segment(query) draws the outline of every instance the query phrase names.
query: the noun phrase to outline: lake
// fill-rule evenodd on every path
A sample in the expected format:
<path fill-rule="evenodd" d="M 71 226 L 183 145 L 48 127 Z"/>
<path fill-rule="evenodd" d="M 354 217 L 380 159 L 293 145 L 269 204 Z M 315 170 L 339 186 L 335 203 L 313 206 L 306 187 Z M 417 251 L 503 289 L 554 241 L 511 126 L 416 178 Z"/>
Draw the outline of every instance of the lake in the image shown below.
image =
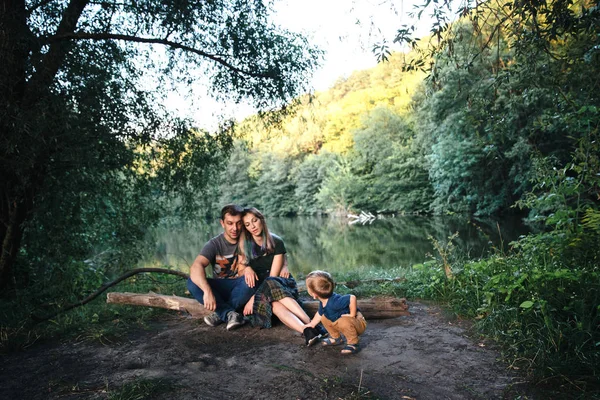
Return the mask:
<path fill-rule="evenodd" d="M 473 259 L 484 256 L 494 249 L 507 249 L 510 242 L 529 231 L 518 219 L 479 220 L 450 216 L 398 216 L 373 219 L 369 222 L 349 224 L 350 220 L 344 218 L 316 217 L 268 218 L 269 229 L 283 238 L 287 247 L 290 270 L 299 278 L 316 269 L 323 269 L 332 273 L 341 272 L 356 272 L 359 277 L 367 270 L 371 276 L 379 271 L 406 267 L 429 260 L 435 252 L 430 236 L 443 243 L 455 232 L 460 233 L 454 242 L 456 252 Z M 211 223 L 198 223 L 159 229 L 155 233 L 156 249 L 154 255 L 141 266 L 169 265 L 186 272 L 206 241 L 221 232 L 219 221 L 215 220 Z"/>

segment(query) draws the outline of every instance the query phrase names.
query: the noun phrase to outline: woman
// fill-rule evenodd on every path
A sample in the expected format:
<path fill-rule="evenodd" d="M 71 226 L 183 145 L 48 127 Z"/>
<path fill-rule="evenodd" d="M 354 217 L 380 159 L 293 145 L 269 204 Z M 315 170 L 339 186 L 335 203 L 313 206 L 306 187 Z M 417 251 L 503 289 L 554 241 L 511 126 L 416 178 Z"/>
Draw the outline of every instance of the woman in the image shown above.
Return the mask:
<path fill-rule="evenodd" d="M 286 249 L 283 240 L 279 237 L 269 232 L 264 216 L 260 211 L 253 207 L 244 209 L 242 216 L 243 229 L 238 243 L 239 265 L 243 266 L 243 273 L 249 287 L 258 287 L 255 294 L 246 305 L 244 309 L 244 315 L 248 316 L 253 326 L 270 328 L 272 315 L 276 315 L 286 326 L 300 333 L 304 334 L 307 344 L 311 344 L 320 337 L 319 331 L 312 328 L 304 328 L 311 320 L 298 302 L 298 292 L 295 280 L 290 275 L 285 264 Z"/>

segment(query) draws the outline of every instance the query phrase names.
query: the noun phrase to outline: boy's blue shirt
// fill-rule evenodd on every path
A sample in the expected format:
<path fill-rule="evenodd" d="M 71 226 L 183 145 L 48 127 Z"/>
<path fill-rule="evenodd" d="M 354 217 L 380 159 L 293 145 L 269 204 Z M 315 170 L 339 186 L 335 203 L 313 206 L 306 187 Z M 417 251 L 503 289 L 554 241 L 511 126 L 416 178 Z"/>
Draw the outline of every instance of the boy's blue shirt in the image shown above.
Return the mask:
<path fill-rule="evenodd" d="M 330 321 L 334 322 L 338 319 L 344 314 L 349 314 L 350 312 L 349 303 L 350 305 L 350 294 L 340 295 L 334 292 L 328 300 L 327 304 L 324 308 L 322 302 L 319 302 L 319 306 L 318 313 L 323 316 L 327 317 Z"/>

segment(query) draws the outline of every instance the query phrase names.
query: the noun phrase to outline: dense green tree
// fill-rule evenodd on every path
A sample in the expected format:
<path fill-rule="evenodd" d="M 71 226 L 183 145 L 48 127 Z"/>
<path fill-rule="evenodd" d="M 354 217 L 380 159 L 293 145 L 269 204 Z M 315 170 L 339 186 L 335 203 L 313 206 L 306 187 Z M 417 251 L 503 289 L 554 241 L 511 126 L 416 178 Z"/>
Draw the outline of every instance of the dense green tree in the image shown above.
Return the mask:
<path fill-rule="evenodd" d="M 434 26 L 433 35 L 424 41 L 431 51 L 423 58 L 416 52 L 392 55 L 385 63 L 338 80 L 330 90 L 301 98 L 298 113 L 284 121 L 277 129 L 265 130 L 257 128 L 250 134 L 252 157 L 260 165 L 260 154 L 277 153 L 280 160 L 288 158 L 297 160 L 288 182 L 295 186 L 296 210 L 326 211 L 360 209 L 375 211 L 454 212 L 484 215 L 515 212 L 513 206 L 532 186 L 532 156 L 551 157 L 564 167 L 597 120 L 587 118 L 589 129 L 577 119 L 580 107 L 598 106 L 598 75 L 597 26 L 593 24 L 597 10 L 576 4 L 566 8 L 555 2 L 525 6 L 521 4 L 485 2 L 472 9 L 468 2 L 458 21 L 444 26 L 444 13 L 439 13 L 440 25 Z M 429 76 L 419 85 L 423 75 L 403 73 L 405 59 L 429 65 Z M 535 21 L 535 10 L 539 10 L 547 20 Z M 320 158 L 326 153 L 339 154 L 332 158 Z"/>
<path fill-rule="evenodd" d="M 295 188 L 295 183 L 291 178 L 296 162 L 293 158 L 284 157 L 277 154 L 265 153 L 260 155 L 260 175 L 257 179 L 254 193 L 255 205 L 268 215 L 292 215 L 297 213 L 298 208 L 294 198 Z"/>
<path fill-rule="evenodd" d="M 168 77 L 184 82 L 192 80 L 195 66 L 210 79 L 212 91 L 218 98 L 251 99 L 256 106 L 282 105 L 306 90 L 307 75 L 317 63 L 319 54 L 302 36 L 283 30 L 270 22 L 270 3 L 260 1 L 222 0 L 213 1 L 163 2 L 152 0 L 130 3 L 109 0 L 100 4 L 84 0 L 15 1 L 5 0 L 0 7 L 0 57 L 4 68 L 0 78 L 0 171 L 0 236 L 2 247 L 0 258 L 0 286 L 4 286 L 13 274 L 11 270 L 21 247 L 24 229 L 47 203 L 74 202 L 73 207 L 88 207 L 84 199 L 96 196 L 106 186 L 136 188 L 134 169 L 142 172 L 142 181 L 154 181 L 155 190 L 173 194 L 181 188 L 189 194 L 201 187 L 205 167 L 214 161 L 206 152 L 217 153 L 228 149 L 230 141 L 225 135 L 211 135 L 190 130 L 188 125 L 169 117 L 160 108 Z M 51 212 L 61 210 L 81 216 L 66 204 Z M 68 197 L 54 189 L 66 189 L 72 192 Z"/>
<path fill-rule="evenodd" d="M 501 212 L 508 209 L 529 187 L 530 157 L 538 148 L 533 137 L 540 131 L 535 119 L 553 105 L 555 91 L 548 84 L 531 88 L 532 76 L 516 62 L 515 54 L 506 46 L 506 37 L 499 37 L 494 47 L 481 49 L 473 58 L 473 42 L 485 32 L 476 32 L 472 26 L 458 21 L 453 28 L 459 34 L 447 45 L 452 49 L 437 56 L 434 71 L 428 85 L 429 95 L 417 106 L 419 117 L 420 144 L 428 153 L 430 179 L 435 191 L 434 210 L 438 212 L 449 211 L 474 213 L 484 215 Z M 564 143 L 548 142 L 550 151 L 564 151 Z"/>
<path fill-rule="evenodd" d="M 256 184 L 255 180 L 251 173 L 252 159 L 245 142 L 241 140 L 237 140 L 226 164 L 220 176 L 220 184 L 218 188 L 219 198 L 219 205 L 222 205 L 231 203 L 243 205 L 252 204 L 254 199 L 252 197 Z"/>
<path fill-rule="evenodd" d="M 400 115 L 396 114 L 386 107 L 380 107 L 371 112 L 363 121 L 362 127 L 354 132 L 355 151 L 356 159 L 355 163 L 364 179 L 369 182 L 366 194 L 368 198 L 364 207 L 376 211 L 391 211 L 424 212 L 428 211 L 432 193 L 425 164 L 425 157 L 416 145 L 414 140 L 415 134 L 410 125 Z"/>
<path fill-rule="evenodd" d="M 336 156 L 334 154 L 326 152 L 322 152 L 317 155 L 309 154 L 295 170 L 292 177 L 296 184 L 295 193 L 295 199 L 298 213 L 303 214 L 316 214 L 323 211 L 318 205 L 317 195 L 321 189 L 323 182 L 328 175 L 330 170 L 334 168 Z"/>
<path fill-rule="evenodd" d="M 316 196 L 321 209 L 338 214 L 345 214 L 356 209 L 361 209 L 366 198 L 364 195 L 366 192 L 368 183 L 362 175 L 357 174 L 353 167 L 354 154 L 348 155 L 337 155 L 333 163 L 333 167 L 329 169 L 319 191 Z"/>

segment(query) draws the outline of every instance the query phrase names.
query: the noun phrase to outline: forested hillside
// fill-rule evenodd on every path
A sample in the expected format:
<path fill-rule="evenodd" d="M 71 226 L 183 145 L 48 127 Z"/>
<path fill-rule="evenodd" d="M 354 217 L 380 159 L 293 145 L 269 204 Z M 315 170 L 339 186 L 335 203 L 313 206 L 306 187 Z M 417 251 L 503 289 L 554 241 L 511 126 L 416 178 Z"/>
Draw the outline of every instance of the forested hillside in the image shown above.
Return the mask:
<path fill-rule="evenodd" d="M 541 161 L 557 168 L 568 166 L 574 151 L 585 142 L 590 143 L 590 128 L 596 125 L 598 53 L 593 35 L 578 34 L 545 43 L 532 40 L 519 40 L 514 30 L 496 28 L 506 23 L 501 6 L 490 3 L 479 12 L 477 23 L 467 16 L 456 22 L 436 53 L 427 72 L 403 71 L 409 61 L 422 57 L 415 51 L 406 54 L 396 53 L 372 69 L 356 72 L 347 78 L 341 78 L 329 90 L 302 98 L 296 114 L 287 118 L 277 127 L 264 127 L 257 118 L 249 118 L 238 127 L 238 139 L 226 171 L 222 176 L 219 203 L 232 202 L 255 205 L 271 215 L 311 214 L 365 210 L 376 212 L 439 213 L 455 212 L 479 215 L 491 215 L 517 211 L 512 206 L 531 190 Z M 427 38 L 422 46 L 435 41 Z"/>

